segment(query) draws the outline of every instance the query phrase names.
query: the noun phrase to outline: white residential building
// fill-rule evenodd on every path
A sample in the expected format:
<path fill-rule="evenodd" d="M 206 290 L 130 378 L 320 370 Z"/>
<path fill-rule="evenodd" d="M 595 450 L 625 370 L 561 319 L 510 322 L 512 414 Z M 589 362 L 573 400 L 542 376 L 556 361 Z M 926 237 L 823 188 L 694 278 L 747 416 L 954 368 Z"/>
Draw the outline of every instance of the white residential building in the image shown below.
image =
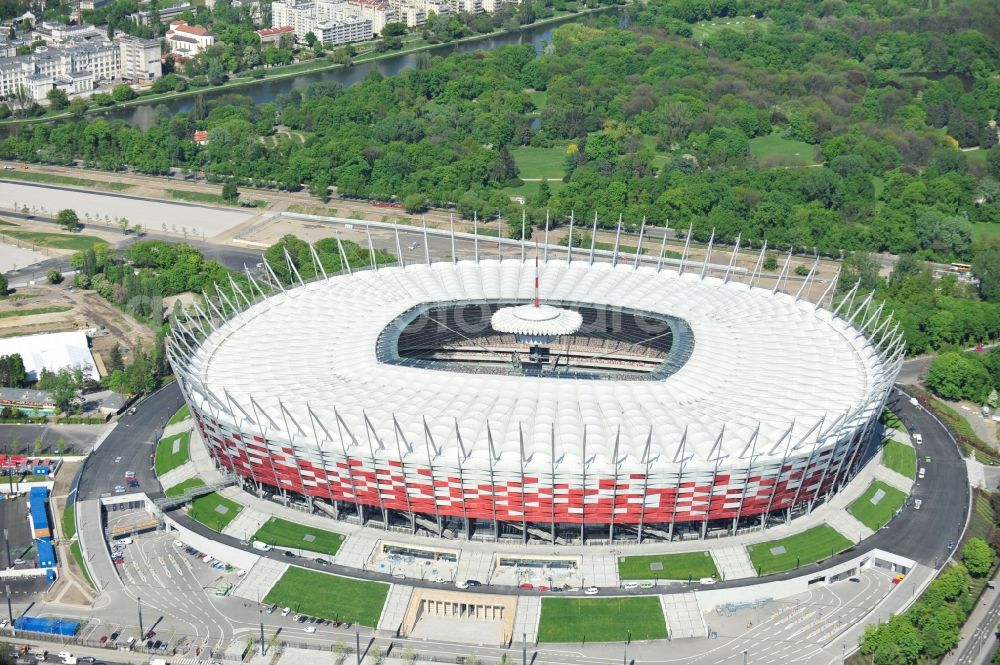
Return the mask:
<path fill-rule="evenodd" d="M 150 81 L 161 78 L 162 74 L 161 49 L 159 40 L 153 39 L 145 39 L 129 36 L 122 36 L 117 39 L 120 52 L 121 69 L 120 74 L 122 78 L 134 81 Z"/>
<path fill-rule="evenodd" d="M 373 33 L 378 35 L 387 23 L 396 21 L 395 13 L 392 7 L 386 2 L 374 0 L 347 0 L 348 8 L 354 11 L 357 15 L 371 21 Z"/>
<path fill-rule="evenodd" d="M 451 0 L 451 7 L 454 13 L 462 13 L 477 14 L 483 12 L 483 7 L 482 0 Z"/>
<path fill-rule="evenodd" d="M 322 43 L 331 45 L 370 40 L 374 35 L 372 20 L 360 15 L 359 9 L 344 0 L 336 1 L 320 0 L 316 2 L 297 0 L 289 0 L 285 2 L 272 2 L 272 25 L 291 26 L 299 42 L 304 41 L 308 33 L 312 32 Z"/>
<path fill-rule="evenodd" d="M 395 20 L 405 23 L 409 27 L 424 26 L 431 12 L 440 15 L 448 15 L 452 13 L 451 0 L 389 0 L 397 18 Z"/>
<path fill-rule="evenodd" d="M 105 33 L 91 24 L 69 25 L 58 22 L 43 21 L 33 27 L 33 39 L 43 40 L 49 45 L 57 45 L 76 44 L 86 41 L 92 41 L 101 42 L 106 41 Z"/>
<path fill-rule="evenodd" d="M 78 94 L 92 91 L 101 81 L 111 81 L 120 77 L 120 54 L 118 45 L 106 41 L 100 42 L 86 42 L 64 46 L 38 47 L 34 53 L 0 60 L 0 94 L 7 96 L 15 95 L 20 87 L 34 101 L 44 100 L 49 90 L 59 87 L 69 94 Z"/>
<path fill-rule="evenodd" d="M 215 36 L 205 28 L 201 26 L 187 24 L 185 20 L 175 20 L 170 23 L 170 28 L 165 34 L 168 50 L 173 54 L 184 57 L 191 57 L 200 53 L 215 43 Z"/>

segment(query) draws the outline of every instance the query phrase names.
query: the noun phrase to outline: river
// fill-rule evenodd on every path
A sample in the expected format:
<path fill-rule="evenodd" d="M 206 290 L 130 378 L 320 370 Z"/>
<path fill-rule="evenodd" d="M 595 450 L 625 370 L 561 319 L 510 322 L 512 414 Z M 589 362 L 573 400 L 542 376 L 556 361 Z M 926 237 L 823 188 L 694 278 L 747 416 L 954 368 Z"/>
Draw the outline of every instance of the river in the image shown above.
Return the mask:
<path fill-rule="evenodd" d="M 298 76 L 271 80 L 265 79 L 236 88 L 208 89 L 203 94 L 206 101 L 220 95 L 233 94 L 249 97 L 253 102 L 259 104 L 274 100 L 279 95 L 319 82 L 335 81 L 347 87 L 361 81 L 374 69 L 389 77 L 416 66 L 418 52 L 410 52 L 394 57 L 356 64 L 346 68 L 336 68 L 315 72 L 308 72 Z M 551 41 L 552 31 L 560 22 L 527 28 L 513 33 L 504 33 L 478 40 L 437 46 L 427 51 L 434 56 L 446 56 L 450 54 L 492 49 L 506 45 L 533 44 L 538 53 Z M 197 96 L 186 96 L 181 98 L 156 101 L 149 104 L 109 110 L 101 115 L 111 119 L 123 120 L 137 128 L 145 130 L 154 123 L 157 107 L 164 106 L 171 114 L 189 111 Z"/>

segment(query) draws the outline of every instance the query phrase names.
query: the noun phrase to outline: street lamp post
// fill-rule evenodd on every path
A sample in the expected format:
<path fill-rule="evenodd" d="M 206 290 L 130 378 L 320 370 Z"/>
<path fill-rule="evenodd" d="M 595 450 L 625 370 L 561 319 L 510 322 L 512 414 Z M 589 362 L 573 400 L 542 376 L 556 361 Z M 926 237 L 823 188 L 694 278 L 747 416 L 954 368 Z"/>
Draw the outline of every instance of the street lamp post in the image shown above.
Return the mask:
<path fill-rule="evenodd" d="M 361 660 L 362 656 L 360 646 L 360 635 L 359 630 L 356 626 L 356 647 L 357 665 L 361 665 Z"/>
<path fill-rule="evenodd" d="M 6 597 L 7 603 L 9 624 L 12 632 L 16 635 L 14 624 L 14 620 L 12 612 L 11 597 L 11 593 L 10 589 L 9 584 L 5 584 Z"/>
<path fill-rule="evenodd" d="M 527 648 L 526 637 L 526 631 L 522 635 L 522 665 L 526 665 L 527 663 L 526 652 Z"/>
<path fill-rule="evenodd" d="M 624 644 L 623 655 L 623 665 L 628 665 L 628 661 L 627 650 L 629 644 L 631 640 L 631 632 L 629 628 L 627 631 L 627 638 Z"/>
<path fill-rule="evenodd" d="M 137 597 L 138 616 L 138 620 L 140 631 L 140 639 L 145 640 L 145 632 L 143 626 L 142 616 L 141 609 L 141 598 Z"/>

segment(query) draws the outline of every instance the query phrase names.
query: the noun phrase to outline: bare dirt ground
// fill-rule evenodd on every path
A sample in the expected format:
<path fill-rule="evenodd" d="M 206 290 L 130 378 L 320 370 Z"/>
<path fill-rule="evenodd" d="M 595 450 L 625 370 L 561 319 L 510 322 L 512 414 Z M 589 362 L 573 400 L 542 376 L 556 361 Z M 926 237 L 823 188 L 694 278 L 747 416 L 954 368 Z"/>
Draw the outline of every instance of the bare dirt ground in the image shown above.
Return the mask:
<path fill-rule="evenodd" d="M 70 291 L 65 283 L 61 285 L 40 284 L 35 286 L 19 288 L 14 296 L 0 302 L 0 313 L 52 307 L 69 308 L 64 311 L 0 318 L 0 337 L 7 337 L 45 332 L 80 330 L 90 331 L 93 338 L 92 351 L 106 363 L 111 349 L 117 343 L 128 349 L 134 349 L 140 342 L 145 350 L 150 348 L 156 343 L 152 331 L 129 315 L 111 305 L 95 292 L 74 290 Z"/>

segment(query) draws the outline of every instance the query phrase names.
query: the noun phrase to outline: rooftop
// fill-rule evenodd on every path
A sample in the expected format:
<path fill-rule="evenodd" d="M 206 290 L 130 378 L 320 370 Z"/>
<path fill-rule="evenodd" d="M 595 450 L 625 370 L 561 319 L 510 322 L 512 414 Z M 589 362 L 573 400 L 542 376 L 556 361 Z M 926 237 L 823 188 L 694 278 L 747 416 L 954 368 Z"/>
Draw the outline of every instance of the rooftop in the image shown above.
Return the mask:
<path fill-rule="evenodd" d="M 636 468 L 651 435 L 659 466 L 675 464 L 678 456 L 704 464 L 744 456 L 754 441 L 758 457 L 781 459 L 783 443 L 794 429 L 797 448 L 868 420 L 873 398 L 892 379 L 897 363 L 887 363 L 861 333 L 829 311 L 789 295 L 716 278 L 634 266 L 549 261 L 541 266 L 541 299 L 550 303 L 594 303 L 675 317 L 691 328 L 690 355 L 681 367 L 660 381 L 577 381 L 565 378 L 456 373 L 380 362 L 376 342 L 390 324 L 409 309 L 428 303 L 517 301 L 532 302 L 535 265 L 515 260 L 485 260 L 385 268 L 316 281 L 262 300 L 215 331 L 198 347 L 186 368 L 196 403 L 220 420 L 314 449 L 313 417 L 335 434 L 340 423 L 361 440 L 369 430 L 377 448 L 395 452 L 400 438 L 420 451 L 428 435 L 446 459 L 454 460 L 459 448 L 485 460 L 490 445 L 499 450 L 498 468 L 517 464 L 522 448 L 532 470 L 549 472 L 553 444 L 560 463 L 579 466 L 584 429 L 588 454 L 606 471 L 619 444 L 627 467 Z M 263 412 L 258 423 L 247 420 L 252 411 Z"/>

